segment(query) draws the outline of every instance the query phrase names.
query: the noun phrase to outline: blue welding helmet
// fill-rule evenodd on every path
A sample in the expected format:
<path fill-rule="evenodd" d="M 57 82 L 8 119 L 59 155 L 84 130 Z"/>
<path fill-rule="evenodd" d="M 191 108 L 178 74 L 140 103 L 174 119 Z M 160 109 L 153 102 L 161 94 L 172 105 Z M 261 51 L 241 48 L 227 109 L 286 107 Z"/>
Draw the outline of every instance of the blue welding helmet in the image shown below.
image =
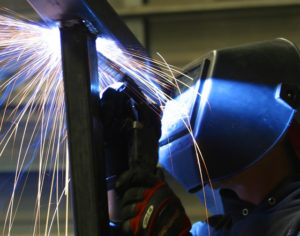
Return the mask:
<path fill-rule="evenodd" d="M 283 136 L 288 128 L 300 103 L 300 58 L 298 49 L 292 43 L 285 39 L 268 41 L 213 51 L 186 67 L 185 73 L 194 78 L 194 82 L 184 91 L 174 96 L 174 100 L 167 103 L 163 113 L 162 124 L 162 135 L 160 140 L 159 159 L 160 164 L 188 190 L 192 192 L 207 183 L 209 178 L 214 182 L 236 174 L 250 167 L 266 155 Z M 201 155 L 196 151 L 198 147 L 201 151 Z"/>

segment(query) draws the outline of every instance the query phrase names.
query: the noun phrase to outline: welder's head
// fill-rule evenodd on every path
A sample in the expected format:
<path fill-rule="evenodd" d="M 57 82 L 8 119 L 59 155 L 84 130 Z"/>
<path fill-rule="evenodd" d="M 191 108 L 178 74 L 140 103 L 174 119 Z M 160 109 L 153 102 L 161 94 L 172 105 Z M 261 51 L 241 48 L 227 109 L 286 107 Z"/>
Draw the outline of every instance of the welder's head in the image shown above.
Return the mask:
<path fill-rule="evenodd" d="M 207 183 L 209 178 L 213 181 L 218 181 L 236 174 L 252 166 L 266 155 L 286 133 L 294 118 L 296 112 L 300 105 L 300 57 L 298 48 L 286 39 L 268 41 L 213 51 L 191 65 L 186 71 L 196 79 L 194 85 L 178 96 L 166 106 L 163 116 L 162 125 L 162 137 L 160 141 L 160 164 L 183 185 L 188 191 L 192 191 Z M 192 134 L 202 154 L 196 155 L 192 137 L 185 127 L 186 124 L 190 124 L 193 130 Z M 183 105 L 186 109 L 180 109 Z"/>

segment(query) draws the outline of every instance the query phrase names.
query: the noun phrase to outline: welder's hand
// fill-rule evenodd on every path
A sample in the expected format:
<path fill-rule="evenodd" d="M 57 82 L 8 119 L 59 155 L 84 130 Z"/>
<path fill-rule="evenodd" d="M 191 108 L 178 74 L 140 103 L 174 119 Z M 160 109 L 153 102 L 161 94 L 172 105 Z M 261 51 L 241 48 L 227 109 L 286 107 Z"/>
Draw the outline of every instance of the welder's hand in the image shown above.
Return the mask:
<path fill-rule="evenodd" d="M 191 235 L 189 233 L 191 226 L 190 222 L 179 199 L 175 195 L 166 183 L 161 180 L 157 175 L 140 168 L 135 168 L 127 171 L 116 181 L 116 188 L 117 192 L 121 197 L 121 213 L 123 220 L 122 229 L 125 235 L 144 236 L 182 236 Z"/>
<path fill-rule="evenodd" d="M 161 111 L 159 106 L 154 104 L 149 103 L 139 87 L 137 85 L 131 78 L 127 76 L 126 78 L 127 84 L 125 92 L 130 98 L 135 117 L 136 122 L 134 126 L 134 133 L 131 146 L 130 153 L 129 165 L 131 168 L 137 166 L 148 170 L 153 172 L 156 168 L 158 160 L 158 151 L 159 143 L 158 141 L 161 135 Z"/>
<path fill-rule="evenodd" d="M 132 135 L 132 121 L 134 116 L 132 112 L 131 105 L 128 97 L 124 92 L 116 90 L 112 88 L 108 88 L 103 94 L 100 103 L 100 118 L 102 122 L 103 126 L 104 142 L 104 146 L 106 169 L 106 176 L 109 177 L 116 176 L 123 172 L 129 168 L 129 141 Z M 114 186 L 108 187 L 110 188 Z"/>
<path fill-rule="evenodd" d="M 151 104 L 148 103 L 138 87 L 130 86 L 130 87 L 125 83 L 122 87 L 116 90 L 112 88 L 108 88 L 103 94 L 100 104 L 100 118 L 103 124 L 104 132 L 105 153 L 107 166 L 106 168 L 108 176 L 118 175 L 133 166 L 139 166 L 154 172 L 158 159 L 158 142 L 161 132 L 160 113 L 160 109 Z"/>

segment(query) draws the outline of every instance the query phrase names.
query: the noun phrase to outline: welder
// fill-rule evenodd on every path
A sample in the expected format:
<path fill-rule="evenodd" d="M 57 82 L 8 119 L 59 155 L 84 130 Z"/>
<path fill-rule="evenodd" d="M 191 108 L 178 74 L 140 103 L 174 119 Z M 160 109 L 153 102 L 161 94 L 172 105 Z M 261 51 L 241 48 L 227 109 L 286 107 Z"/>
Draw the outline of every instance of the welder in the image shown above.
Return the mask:
<path fill-rule="evenodd" d="M 167 105 L 163 113 L 161 135 L 158 109 L 137 97 L 134 92 L 130 91 L 125 87 L 105 92 L 101 102 L 104 113 L 109 114 L 104 118 L 106 150 L 124 163 L 122 171 L 111 170 L 108 176 L 116 176 L 112 172 L 121 173 L 112 184 L 120 204 L 120 216 L 110 218 L 119 226 L 123 235 L 192 235 L 197 236 L 216 235 L 295 236 L 300 234 L 300 128 L 295 114 L 300 105 L 300 55 L 295 45 L 284 39 L 268 41 L 213 51 L 200 59 L 187 69 L 187 73 L 195 73 L 198 80 L 190 87 L 197 91 L 191 94 L 188 90 L 178 95 L 174 102 L 186 101 L 183 105 L 190 106 L 189 121 L 193 130 L 192 135 L 200 148 L 202 157 L 196 155 L 190 132 L 184 132 L 181 128 L 182 117 L 176 121 L 176 114 L 171 122 L 166 118 L 172 116 L 172 105 Z M 159 163 L 190 192 L 203 191 L 207 185 L 217 190 L 220 195 L 223 213 L 210 216 L 205 222 L 191 224 L 180 201 L 164 180 L 160 170 L 156 166 L 159 154 Z M 193 98 L 192 94 L 202 94 Z M 188 96 L 193 102 L 187 102 Z"/>

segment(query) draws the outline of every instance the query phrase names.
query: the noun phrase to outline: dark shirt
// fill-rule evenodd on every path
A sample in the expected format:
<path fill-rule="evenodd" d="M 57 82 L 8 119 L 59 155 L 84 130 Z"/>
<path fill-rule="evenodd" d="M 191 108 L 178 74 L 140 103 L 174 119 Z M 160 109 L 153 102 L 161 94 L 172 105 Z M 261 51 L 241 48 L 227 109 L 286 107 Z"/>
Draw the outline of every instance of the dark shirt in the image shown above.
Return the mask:
<path fill-rule="evenodd" d="M 208 235 L 213 236 L 293 236 L 300 236 L 300 175 L 295 175 L 295 176 L 287 178 L 282 182 L 272 191 L 268 195 L 258 206 L 253 205 L 250 203 L 240 200 L 234 192 L 230 190 L 221 190 L 220 192 L 224 208 L 224 215 L 216 215 L 209 217 L 208 221 L 194 224 L 191 233 L 194 236 L 204 236 Z"/>

